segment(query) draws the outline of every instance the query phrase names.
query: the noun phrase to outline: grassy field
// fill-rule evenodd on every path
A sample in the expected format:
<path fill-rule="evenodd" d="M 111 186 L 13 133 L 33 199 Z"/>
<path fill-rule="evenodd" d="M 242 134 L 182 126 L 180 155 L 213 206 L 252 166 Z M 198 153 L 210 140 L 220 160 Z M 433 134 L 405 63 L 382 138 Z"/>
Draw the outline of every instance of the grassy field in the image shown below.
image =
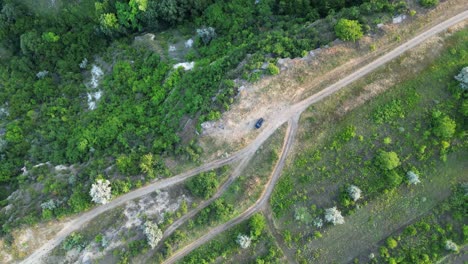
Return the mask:
<path fill-rule="evenodd" d="M 296 249 L 298 261 L 314 259 L 326 262 L 347 262 L 358 254 L 354 244 L 349 248 L 351 238 L 369 230 L 367 239 L 362 239 L 362 250 L 366 250 L 395 230 L 427 212 L 448 195 L 452 184 L 467 177 L 467 164 L 460 158 L 467 155 L 465 136 L 466 126 L 465 119 L 460 112 L 463 96 L 454 77 L 466 63 L 468 47 L 468 30 L 464 29 L 454 34 L 414 64 L 408 63 L 411 55 L 406 55 L 336 95 L 312 107 L 302 117 L 301 128 L 294 158 L 282 177 L 271 200 L 272 207 L 287 242 Z M 323 238 L 316 242 L 314 232 L 318 230 L 312 224 L 312 219 L 322 216 L 323 209 L 336 206 L 345 214 L 345 224 L 334 228 L 325 227 Z M 457 125 L 455 136 L 448 138 L 436 137 L 434 115 L 437 111 L 453 119 Z M 391 77 L 395 78 L 388 91 L 380 91 L 381 95 L 373 94 L 374 98 L 364 104 L 349 104 L 349 98 L 362 98 L 375 83 L 382 82 Z M 401 164 L 390 171 L 384 171 L 376 165 L 376 157 L 380 151 L 395 152 Z M 357 185 L 363 192 L 363 198 L 354 203 L 346 196 L 345 187 L 350 184 Z M 411 169 L 420 175 L 422 185 L 407 187 L 397 187 L 401 184 L 407 183 L 405 174 Z M 426 202 L 417 205 L 412 204 L 423 198 Z M 441 56 L 437 50 L 443 50 Z"/>

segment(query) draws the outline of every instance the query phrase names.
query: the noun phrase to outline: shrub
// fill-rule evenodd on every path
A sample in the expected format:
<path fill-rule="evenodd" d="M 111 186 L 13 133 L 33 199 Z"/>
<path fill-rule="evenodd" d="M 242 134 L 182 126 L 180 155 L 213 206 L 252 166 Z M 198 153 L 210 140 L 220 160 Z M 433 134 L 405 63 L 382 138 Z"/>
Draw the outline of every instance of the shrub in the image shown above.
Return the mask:
<path fill-rule="evenodd" d="M 196 176 L 191 179 L 186 183 L 186 187 L 190 190 L 192 194 L 201 198 L 207 199 L 208 198 L 215 194 L 219 184 L 216 172 L 212 171 L 204 173 L 202 173 L 197 176 Z"/>
<path fill-rule="evenodd" d="M 159 229 L 158 225 L 150 221 L 146 221 L 144 225 L 144 234 L 146 235 L 148 244 L 153 250 L 162 238 L 163 236 L 161 229 Z"/>
<path fill-rule="evenodd" d="M 378 167 L 382 170 L 386 171 L 394 169 L 400 165 L 400 161 L 398 155 L 394 152 L 392 152 L 380 151 L 376 158 L 375 162 Z"/>
<path fill-rule="evenodd" d="M 373 112 L 372 117 L 374 121 L 378 124 L 388 123 L 390 121 L 398 117 L 404 117 L 404 113 L 402 103 L 400 100 L 396 99 L 385 104 L 378 106 Z"/>
<path fill-rule="evenodd" d="M 457 252 L 458 252 L 459 249 L 457 244 L 455 243 L 451 240 L 446 240 L 445 245 L 445 249 L 450 251 Z"/>
<path fill-rule="evenodd" d="M 332 223 L 333 225 L 340 224 L 344 224 L 344 218 L 341 213 L 336 207 L 332 207 L 325 210 L 325 220 L 328 222 Z"/>
<path fill-rule="evenodd" d="M 110 182 L 107 180 L 103 181 L 102 179 L 98 179 L 92 186 L 90 192 L 90 196 L 92 197 L 92 201 L 99 204 L 106 204 L 111 198 L 111 189 Z"/>
<path fill-rule="evenodd" d="M 455 76 L 455 79 L 460 82 L 460 86 L 462 90 L 468 90 L 468 66 L 462 69 L 459 74 Z"/>
<path fill-rule="evenodd" d="M 350 185 L 347 190 L 349 195 L 353 201 L 356 201 L 361 198 L 361 193 L 362 193 L 361 189 L 354 185 Z"/>
<path fill-rule="evenodd" d="M 396 240 L 391 237 L 389 237 L 386 241 L 387 246 L 389 249 L 393 249 L 397 247 L 398 243 Z"/>
<path fill-rule="evenodd" d="M 85 248 L 86 245 L 83 240 L 83 235 L 73 232 L 66 238 L 62 245 L 62 247 L 63 249 L 68 251 L 74 248 L 76 248 L 80 251 Z"/>
<path fill-rule="evenodd" d="M 433 134 L 442 139 L 450 139 L 454 135 L 456 127 L 456 122 L 449 117 L 445 115 L 438 111 L 433 112 Z"/>
<path fill-rule="evenodd" d="M 259 213 L 255 213 L 251 218 L 249 222 L 249 224 L 251 236 L 255 237 L 259 237 L 262 233 L 265 228 L 266 224 L 266 223 L 265 219 L 263 215 Z"/>
<path fill-rule="evenodd" d="M 251 238 L 249 236 L 241 234 L 238 234 L 236 241 L 240 246 L 243 249 L 245 249 L 249 247 L 251 243 Z"/>
<path fill-rule="evenodd" d="M 269 63 L 268 66 L 268 68 L 267 69 L 269 74 L 272 75 L 276 75 L 280 73 L 280 69 L 274 64 L 273 63 Z"/>
<path fill-rule="evenodd" d="M 385 179 L 388 186 L 388 187 L 393 188 L 398 186 L 402 183 L 403 179 L 402 178 L 397 172 L 392 170 L 393 171 L 386 171 L 385 174 Z"/>
<path fill-rule="evenodd" d="M 431 7 L 436 6 L 439 2 L 439 0 L 420 0 L 420 4 L 425 7 Z"/>
<path fill-rule="evenodd" d="M 415 185 L 420 183 L 419 176 L 415 173 L 412 171 L 408 171 L 407 174 L 408 182 L 411 184 Z"/>
<path fill-rule="evenodd" d="M 339 39 L 346 41 L 355 41 L 359 39 L 363 36 L 362 28 L 358 21 L 354 20 L 342 19 L 341 18 L 335 26 L 335 33 Z"/>

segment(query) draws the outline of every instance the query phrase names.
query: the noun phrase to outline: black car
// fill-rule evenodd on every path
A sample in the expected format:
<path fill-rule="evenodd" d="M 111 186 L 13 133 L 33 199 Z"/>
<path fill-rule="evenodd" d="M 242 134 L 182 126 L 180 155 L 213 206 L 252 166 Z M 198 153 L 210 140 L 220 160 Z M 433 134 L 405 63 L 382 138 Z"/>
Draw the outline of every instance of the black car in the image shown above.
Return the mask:
<path fill-rule="evenodd" d="M 256 122 L 255 127 L 257 129 L 259 129 L 262 125 L 264 121 L 264 120 L 265 119 L 261 118 Z"/>

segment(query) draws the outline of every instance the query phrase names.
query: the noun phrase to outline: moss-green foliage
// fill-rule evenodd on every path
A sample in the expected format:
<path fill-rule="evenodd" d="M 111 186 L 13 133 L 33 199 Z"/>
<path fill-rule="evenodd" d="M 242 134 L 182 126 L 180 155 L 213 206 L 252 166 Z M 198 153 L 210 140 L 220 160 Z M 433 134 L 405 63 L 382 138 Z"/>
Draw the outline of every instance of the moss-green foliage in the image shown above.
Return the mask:
<path fill-rule="evenodd" d="M 208 172 L 202 173 L 196 176 L 189 180 L 186 184 L 187 188 L 191 191 L 192 194 L 201 198 L 207 199 L 216 193 L 219 183 L 217 177 L 218 177 L 215 171 Z"/>
<path fill-rule="evenodd" d="M 68 251 L 69 250 L 76 248 L 79 250 L 81 250 L 85 248 L 86 244 L 84 241 L 84 237 L 81 234 L 73 232 L 63 241 L 62 246 L 63 249 Z"/>
<path fill-rule="evenodd" d="M 249 223 L 250 233 L 252 237 L 259 237 L 263 232 L 266 226 L 266 221 L 264 216 L 260 213 L 256 213 L 250 218 Z"/>
<path fill-rule="evenodd" d="M 281 179 L 275 187 L 273 194 L 271 198 L 271 204 L 273 211 L 278 218 L 283 214 L 285 210 L 289 208 L 294 202 L 289 196 L 292 191 L 293 191 L 294 187 L 292 179 L 289 175 L 283 175 Z"/>
<path fill-rule="evenodd" d="M 377 166 L 383 171 L 389 171 L 394 169 L 400 165 L 401 163 L 397 153 L 393 152 L 394 151 L 388 152 L 384 151 L 380 151 L 375 160 Z"/>
<path fill-rule="evenodd" d="M 396 99 L 394 100 L 393 100 L 388 103 L 378 107 L 373 113 L 373 120 L 378 124 L 383 124 L 395 119 L 399 117 L 404 119 L 404 113 L 402 104 L 401 100 L 397 99 Z"/>
<path fill-rule="evenodd" d="M 437 5 L 438 5 L 439 1 L 440 0 L 420 0 L 419 2 L 422 6 L 427 7 L 433 7 Z"/>
<path fill-rule="evenodd" d="M 273 63 L 269 63 L 268 66 L 268 68 L 267 69 L 270 75 L 276 75 L 280 73 L 280 71 L 278 67 L 274 64 Z"/>
<path fill-rule="evenodd" d="M 433 121 L 433 133 L 438 137 L 442 139 L 450 139 L 454 134 L 456 130 L 456 122 L 448 116 L 443 114 L 439 111 L 435 111 L 432 115 Z"/>
<path fill-rule="evenodd" d="M 335 26 L 335 33 L 337 36 L 339 38 L 346 41 L 355 41 L 359 39 L 363 36 L 362 28 L 358 21 L 354 20 L 342 19 L 341 18 Z"/>
<path fill-rule="evenodd" d="M 445 255 L 450 253 L 445 247 L 445 242 L 450 239 L 459 245 L 467 244 L 468 238 L 466 220 L 468 216 L 466 210 L 466 204 L 468 201 L 466 194 L 466 189 L 461 185 L 457 185 L 454 189 L 450 197 L 427 215 L 415 223 L 409 225 L 402 231 L 386 239 L 387 248 L 382 247 L 380 253 L 380 257 L 373 260 L 372 263 L 381 263 L 385 261 L 390 263 L 393 258 L 394 263 L 434 263 Z M 398 237 L 398 242 L 394 239 Z"/>

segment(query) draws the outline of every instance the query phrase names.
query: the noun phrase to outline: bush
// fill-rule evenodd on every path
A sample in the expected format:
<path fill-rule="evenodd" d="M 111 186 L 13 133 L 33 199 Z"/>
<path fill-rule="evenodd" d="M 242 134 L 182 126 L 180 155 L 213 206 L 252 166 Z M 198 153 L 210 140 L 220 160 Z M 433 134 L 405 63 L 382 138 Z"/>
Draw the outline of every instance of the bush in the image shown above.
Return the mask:
<path fill-rule="evenodd" d="M 259 213 L 255 213 L 251 218 L 249 222 L 250 232 L 251 236 L 254 237 L 259 237 L 262 233 L 265 228 L 266 224 L 266 223 L 265 219 L 263 215 Z"/>
<path fill-rule="evenodd" d="M 450 139 L 455 134 L 456 126 L 456 122 L 449 117 L 445 115 L 444 115 L 438 111 L 433 112 L 433 134 L 442 139 Z"/>
<path fill-rule="evenodd" d="M 389 249 L 393 249 L 397 247 L 398 243 L 396 240 L 391 237 L 389 237 L 386 241 L 387 246 Z"/>
<path fill-rule="evenodd" d="M 272 75 L 276 75 L 280 73 L 280 69 L 274 64 L 273 63 L 269 63 L 268 66 L 268 68 L 267 69 L 269 74 Z"/>
<path fill-rule="evenodd" d="M 358 21 L 354 20 L 342 19 L 341 18 L 335 26 L 335 33 L 339 39 L 346 41 L 355 41 L 359 39 L 363 36 L 362 28 Z"/>
<path fill-rule="evenodd" d="M 438 5 L 439 1 L 440 0 L 420 0 L 419 2 L 422 6 L 427 7 L 432 7 Z"/>
<path fill-rule="evenodd" d="M 190 190 L 192 194 L 201 198 L 207 199 L 216 193 L 219 183 L 218 181 L 216 172 L 212 171 L 204 173 L 202 173 L 197 176 L 196 176 L 191 179 L 186 183 L 186 187 Z"/>
<path fill-rule="evenodd" d="M 378 106 L 374 111 L 372 115 L 373 120 L 378 124 L 382 124 L 387 123 L 392 120 L 398 117 L 404 117 L 404 113 L 401 100 L 395 99 L 385 104 Z"/>
<path fill-rule="evenodd" d="M 393 188 L 397 187 L 398 186 L 402 183 L 403 179 L 396 171 L 392 170 L 390 171 L 386 171 L 385 174 L 385 180 L 387 184 L 388 187 Z"/>
<path fill-rule="evenodd" d="M 394 152 L 392 152 L 380 151 L 376 158 L 375 162 L 378 167 L 382 170 L 385 171 L 393 170 L 394 169 L 400 165 L 400 161 L 398 155 Z"/>
<path fill-rule="evenodd" d="M 86 245 L 83 238 L 83 235 L 73 232 L 66 238 L 62 245 L 62 247 L 63 249 L 68 251 L 74 248 L 76 248 L 80 251 L 85 248 Z"/>

